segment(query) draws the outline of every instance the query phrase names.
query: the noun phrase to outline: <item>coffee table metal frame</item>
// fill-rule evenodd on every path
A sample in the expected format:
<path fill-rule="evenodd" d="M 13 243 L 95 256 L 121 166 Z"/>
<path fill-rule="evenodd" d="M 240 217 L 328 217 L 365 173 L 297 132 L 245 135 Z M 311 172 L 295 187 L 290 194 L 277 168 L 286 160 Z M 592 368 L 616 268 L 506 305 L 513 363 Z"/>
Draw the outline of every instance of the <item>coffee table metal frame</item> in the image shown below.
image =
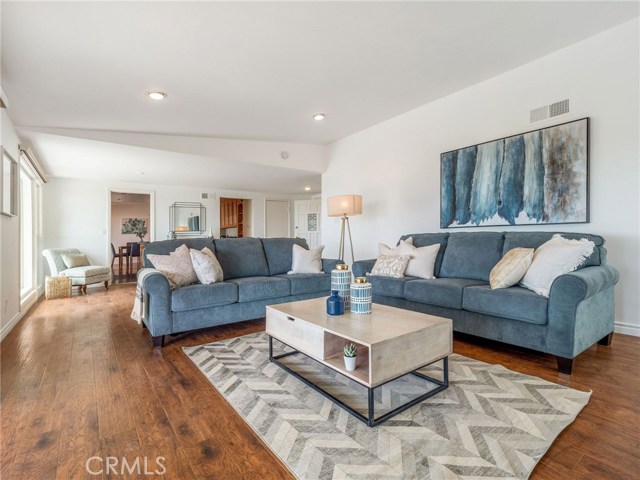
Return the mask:
<path fill-rule="evenodd" d="M 322 365 L 327 366 L 312 357 L 277 339 L 281 343 L 292 349 L 293 351 L 273 356 L 273 337 L 269 335 L 269 360 L 313 389 L 327 398 L 331 399 L 336 404 L 370 427 L 376 426 L 430 397 L 446 389 L 449 385 L 448 370 L 448 356 L 435 360 L 424 365 L 413 371 L 398 376 L 373 387 L 360 384 L 368 389 L 368 411 L 366 416 L 359 412 L 287 366 L 278 360 L 293 355 L 302 354 Z M 435 389 L 431 390 L 388 412 L 378 418 L 375 418 L 374 405 L 374 390 L 377 388 L 408 374 L 411 374 L 436 385 Z M 443 380 L 441 381 L 416 371 L 441 360 L 443 361 Z M 336 372 L 343 375 L 342 371 L 331 368 Z"/>

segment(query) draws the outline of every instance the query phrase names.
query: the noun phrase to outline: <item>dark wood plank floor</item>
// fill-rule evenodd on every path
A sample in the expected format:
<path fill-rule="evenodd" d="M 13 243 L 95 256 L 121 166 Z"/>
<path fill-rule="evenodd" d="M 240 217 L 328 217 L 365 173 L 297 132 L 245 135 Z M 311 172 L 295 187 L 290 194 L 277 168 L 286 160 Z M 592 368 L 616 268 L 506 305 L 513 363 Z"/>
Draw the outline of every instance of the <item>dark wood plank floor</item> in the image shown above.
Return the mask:
<path fill-rule="evenodd" d="M 152 351 L 148 332 L 129 319 L 135 286 L 117 285 L 108 289 L 91 289 L 88 295 L 38 303 L 1 344 L 1 452 L 0 479 L 61 479 L 100 478 L 87 472 L 84 466 L 90 457 L 125 457 L 130 462 L 148 457 L 147 471 L 161 470 L 156 457 L 165 457 L 166 479 L 288 479 L 293 477 L 183 354 L 180 348 L 264 330 L 264 321 L 252 321 L 169 338 L 166 348 Z M 640 338 L 616 334 L 610 347 L 594 346 L 577 359 L 572 376 L 558 374 L 553 357 L 467 337 L 455 338 L 455 352 L 586 391 L 593 390 L 591 401 L 574 423 L 563 432 L 533 472 L 532 479 L 638 479 L 640 468 Z M 160 475 L 128 474 L 105 476 L 101 478 L 158 478 Z M 94 472 L 102 465 L 95 460 L 89 465 Z"/>

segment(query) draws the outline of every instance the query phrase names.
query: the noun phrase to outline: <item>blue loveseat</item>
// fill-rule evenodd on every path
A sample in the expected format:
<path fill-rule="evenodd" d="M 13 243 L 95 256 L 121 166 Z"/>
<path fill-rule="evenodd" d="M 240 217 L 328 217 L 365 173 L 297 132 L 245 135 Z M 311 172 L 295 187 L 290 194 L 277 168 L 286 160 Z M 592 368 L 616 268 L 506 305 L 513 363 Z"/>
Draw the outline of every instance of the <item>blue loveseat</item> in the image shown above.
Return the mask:
<path fill-rule="evenodd" d="M 294 243 L 308 249 L 305 239 L 277 238 L 262 239 L 256 238 L 234 238 L 230 239 L 186 239 L 161 241 L 148 243 L 145 247 L 143 255 L 144 268 L 137 274 L 142 277 L 142 286 L 146 297 L 144 323 L 151 333 L 154 347 L 163 347 L 165 335 L 172 334 L 245 320 L 265 317 L 265 305 L 320 297 L 329 295 L 331 282 L 330 272 L 339 261 L 322 259 L 323 273 L 311 274 L 287 274 L 292 264 L 292 248 Z M 183 244 L 198 250 L 208 247 L 216 254 L 224 273 L 224 281 L 208 285 L 196 284 L 185 286 L 171 290 L 166 276 L 153 268 L 147 256 L 151 254 L 167 255 Z"/>
<path fill-rule="evenodd" d="M 442 232 L 405 235 L 401 239 L 413 237 L 414 247 L 441 244 L 435 267 L 436 279 L 427 280 L 410 277 L 399 279 L 370 275 L 369 280 L 373 286 L 373 302 L 450 318 L 456 331 L 524 347 L 556 356 L 559 370 L 563 373 L 571 373 L 573 358 L 597 342 L 608 345 L 615 326 L 614 287 L 620 278 L 617 270 L 606 264 L 606 251 L 603 238 L 597 235 L 573 233 L 561 233 L 566 238 L 573 239 L 586 238 L 594 242 L 596 246 L 592 255 L 575 271 L 557 278 L 552 285 L 548 299 L 520 286 L 494 290 L 489 287 L 489 272 L 506 252 L 517 247 L 537 248 L 558 232 Z M 354 275 L 363 276 L 372 269 L 376 259 L 355 262 L 353 266 Z"/>

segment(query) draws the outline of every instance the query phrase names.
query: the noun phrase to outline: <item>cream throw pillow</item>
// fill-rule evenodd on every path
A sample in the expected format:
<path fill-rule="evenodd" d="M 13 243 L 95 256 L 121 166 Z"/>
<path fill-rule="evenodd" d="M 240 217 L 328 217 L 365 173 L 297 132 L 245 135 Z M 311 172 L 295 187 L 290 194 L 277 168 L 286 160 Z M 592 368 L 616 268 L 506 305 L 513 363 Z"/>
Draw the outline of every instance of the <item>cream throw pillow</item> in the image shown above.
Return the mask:
<path fill-rule="evenodd" d="M 85 266 L 89 266 L 90 263 L 85 253 L 80 253 L 78 254 L 62 254 L 63 261 L 68 268 L 72 268 Z"/>
<path fill-rule="evenodd" d="M 508 288 L 516 284 L 522 279 L 533 260 L 534 248 L 514 248 L 506 253 L 502 258 L 493 268 L 490 273 L 490 285 L 492 289 Z"/>
<path fill-rule="evenodd" d="M 559 276 L 575 270 L 591 255 L 595 247 L 595 243 L 586 239 L 574 240 L 566 239 L 556 233 L 551 239 L 535 250 L 532 263 L 521 281 L 521 285 L 541 295 L 548 297 L 554 280 Z"/>
<path fill-rule="evenodd" d="M 308 250 L 294 243 L 292 253 L 292 266 L 288 274 L 305 273 L 322 273 L 322 260 L 321 258 L 324 245 L 317 247 L 318 248 Z"/>
<path fill-rule="evenodd" d="M 190 249 L 190 255 L 193 268 L 200 283 L 205 285 L 223 281 L 223 271 L 221 266 L 214 253 L 208 248 L 208 247 L 204 247 L 201 251 L 194 249 Z"/>
<path fill-rule="evenodd" d="M 172 288 L 189 285 L 198 281 L 198 278 L 192 264 L 189 248 L 183 244 L 169 255 L 161 255 L 149 254 L 147 257 L 154 267 L 166 275 Z"/>
<path fill-rule="evenodd" d="M 410 237 L 405 240 L 401 240 L 398 246 L 393 248 L 389 247 L 385 244 L 379 243 L 379 255 L 395 256 L 402 255 L 408 255 L 410 258 L 404 275 L 427 279 L 432 279 L 436 278 L 434 274 L 436 258 L 440 248 L 439 244 L 425 246 L 423 247 L 415 247 L 412 243 L 413 239 Z"/>
<path fill-rule="evenodd" d="M 375 275 L 396 278 L 403 278 L 410 259 L 409 255 L 379 255 L 373 268 L 369 275 Z"/>

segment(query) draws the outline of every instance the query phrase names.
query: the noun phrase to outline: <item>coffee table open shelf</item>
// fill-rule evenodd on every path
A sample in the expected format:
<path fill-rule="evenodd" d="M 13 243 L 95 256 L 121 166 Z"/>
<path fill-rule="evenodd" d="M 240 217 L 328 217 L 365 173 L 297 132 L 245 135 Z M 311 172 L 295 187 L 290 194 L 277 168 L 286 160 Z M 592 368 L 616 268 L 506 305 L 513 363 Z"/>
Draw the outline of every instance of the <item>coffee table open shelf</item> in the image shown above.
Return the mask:
<path fill-rule="evenodd" d="M 452 353 L 452 324 L 450 319 L 403 310 L 383 305 L 375 305 L 371 315 L 359 315 L 348 312 L 340 316 L 330 316 L 325 313 L 324 298 L 267 306 L 266 332 L 269 336 L 269 356 L 272 361 L 370 426 L 375 426 L 448 387 L 448 355 Z M 366 416 L 355 410 L 279 361 L 286 356 L 304 354 L 316 361 L 363 385 L 368 390 L 368 411 Z M 412 374 L 436 385 L 433 389 L 375 419 L 373 396 L 375 388 L 408 374 Z M 346 370 L 343 360 L 343 346 L 352 342 L 358 346 L 357 368 L 351 372 Z M 441 360 L 443 361 L 443 379 L 439 380 L 415 371 Z M 273 338 L 290 347 L 293 351 L 273 356 Z"/>

